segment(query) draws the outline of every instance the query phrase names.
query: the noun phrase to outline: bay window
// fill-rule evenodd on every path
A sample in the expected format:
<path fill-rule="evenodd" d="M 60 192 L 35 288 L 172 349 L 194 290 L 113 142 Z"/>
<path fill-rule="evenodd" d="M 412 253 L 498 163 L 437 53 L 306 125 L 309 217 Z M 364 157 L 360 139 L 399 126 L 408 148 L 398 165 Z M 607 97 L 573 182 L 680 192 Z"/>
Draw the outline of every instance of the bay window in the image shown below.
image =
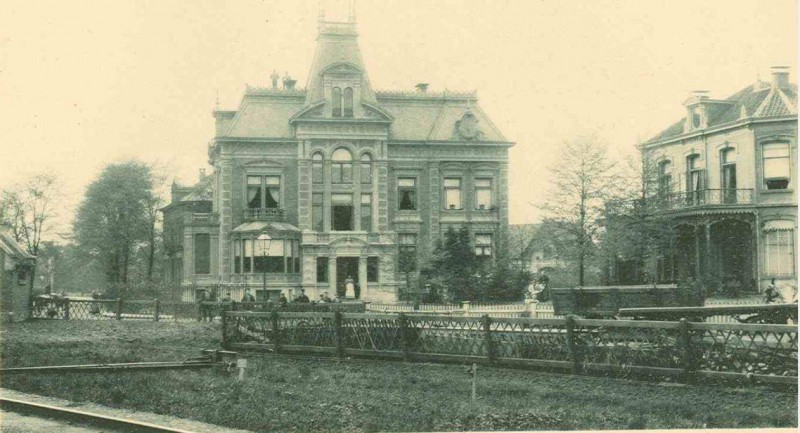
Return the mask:
<path fill-rule="evenodd" d="M 253 238 L 249 239 L 233 240 L 234 273 L 254 274 L 267 273 L 300 273 L 300 261 L 299 240 L 273 239 L 267 242 Z"/>

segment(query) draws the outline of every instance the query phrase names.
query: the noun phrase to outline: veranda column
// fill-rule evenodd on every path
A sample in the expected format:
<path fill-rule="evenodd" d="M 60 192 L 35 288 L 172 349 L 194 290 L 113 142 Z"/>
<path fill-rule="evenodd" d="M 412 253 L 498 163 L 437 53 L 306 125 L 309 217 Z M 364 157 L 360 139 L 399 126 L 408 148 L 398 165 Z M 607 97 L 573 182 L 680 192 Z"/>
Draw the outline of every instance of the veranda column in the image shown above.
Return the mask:
<path fill-rule="evenodd" d="M 358 299 L 365 299 L 366 297 L 368 283 L 367 280 L 367 256 L 359 256 L 359 263 L 358 282 L 360 290 Z"/>
<path fill-rule="evenodd" d="M 332 297 L 336 297 L 337 291 L 336 258 L 335 256 L 330 256 L 328 261 L 328 265 L 329 269 L 328 271 L 329 289 Z"/>
<path fill-rule="evenodd" d="M 710 272 L 709 271 L 714 263 L 714 259 L 713 254 L 711 250 L 711 233 L 710 228 L 711 226 L 709 222 L 705 222 L 704 228 L 705 238 L 705 255 L 706 257 L 705 262 L 705 266 L 706 272 Z"/>

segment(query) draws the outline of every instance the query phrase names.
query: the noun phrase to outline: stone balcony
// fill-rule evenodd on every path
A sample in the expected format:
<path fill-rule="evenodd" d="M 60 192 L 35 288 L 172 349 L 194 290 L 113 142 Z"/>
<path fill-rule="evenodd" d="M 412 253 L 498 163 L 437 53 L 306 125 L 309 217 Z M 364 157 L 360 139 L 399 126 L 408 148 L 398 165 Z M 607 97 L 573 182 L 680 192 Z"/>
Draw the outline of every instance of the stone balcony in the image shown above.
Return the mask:
<path fill-rule="evenodd" d="M 392 232 L 377 233 L 357 232 L 316 232 L 304 231 L 302 234 L 302 244 L 307 245 L 311 244 L 322 245 L 326 245 L 336 240 L 343 239 L 349 239 L 369 244 L 392 245 L 396 243 L 396 234 Z"/>
<path fill-rule="evenodd" d="M 219 225 L 219 214 L 215 213 L 192 213 L 184 216 L 184 225 L 201 226 L 215 226 Z"/>
<path fill-rule="evenodd" d="M 246 222 L 257 221 L 280 222 L 285 222 L 285 213 L 284 209 L 278 208 L 258 208 L 254 209 L 243 209 L 242 220 Z"/>

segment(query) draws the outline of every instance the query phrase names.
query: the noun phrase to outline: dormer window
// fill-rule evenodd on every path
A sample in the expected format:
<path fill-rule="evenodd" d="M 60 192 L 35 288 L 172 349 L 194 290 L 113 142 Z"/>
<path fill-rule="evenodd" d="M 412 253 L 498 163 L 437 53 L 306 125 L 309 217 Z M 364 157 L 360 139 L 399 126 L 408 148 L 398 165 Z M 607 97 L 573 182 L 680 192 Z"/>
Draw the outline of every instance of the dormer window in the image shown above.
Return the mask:
<path fill-rule="evenodd" d="M 340 88 L 334 87 L 332 91 L 332 117 L 342 117 L 342 92 Z M 352 101 L 351 104 L 352 107 Z"/>
<path fill-rule="evenodd" d="M 344 117 L 349 118 L 354 117 L 353 104 L 353 89 L 349 87 L 344 89 Z"/>
<path fill-rule="evenodd" d="M 696 108 L 695 108 L 691 110 L 692 124 L 693 128 L 696 129 L 701 127 L 702 121 L 701 116 L 698 109 Z"/>

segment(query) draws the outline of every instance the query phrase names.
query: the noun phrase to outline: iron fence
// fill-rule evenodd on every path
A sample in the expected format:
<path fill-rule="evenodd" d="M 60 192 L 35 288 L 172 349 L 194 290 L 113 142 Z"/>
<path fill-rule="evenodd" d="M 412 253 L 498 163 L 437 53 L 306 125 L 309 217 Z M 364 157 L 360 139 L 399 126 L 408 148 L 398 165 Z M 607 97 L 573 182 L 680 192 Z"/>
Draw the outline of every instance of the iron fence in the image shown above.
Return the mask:
<path fill-rule="evenodd" d="M 573 317 L 550 319 L 434 316 L 422 314 L 313 313 L 253 312 L 227 311 L 223 320 L 222 335 L 224 347 L 236 350 L 265 350 L 277 352 L 326 353 L 333 355 L 383 357 L 416 361 L 477 362 L 499 365 L 517 365 L 563 369 L 577 373 L 594 370 L 623 375 L 633 373 L 691 381 L 699 377 L 746 379 L 789 384 L 797 381 L 797 327 L 790 325 L 714 324 L 707 323 L 577 319 Z"/>

